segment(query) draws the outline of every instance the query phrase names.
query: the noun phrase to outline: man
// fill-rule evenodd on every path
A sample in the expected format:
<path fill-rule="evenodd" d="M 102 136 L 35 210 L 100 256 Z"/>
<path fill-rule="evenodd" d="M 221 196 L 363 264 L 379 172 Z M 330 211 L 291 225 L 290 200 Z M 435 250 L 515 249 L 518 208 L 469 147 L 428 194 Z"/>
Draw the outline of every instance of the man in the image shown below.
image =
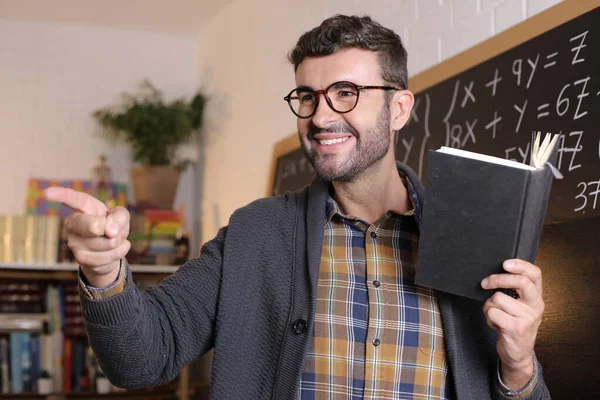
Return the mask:
<path fill-rule="evenodd" d="M 204 246 L 200 257 L 190 261 L 157 286 L 142 294 L 136 289 L 124 258 L 128 250 L 129 215 L 122 207 L 110 210 L 91 197 L 65 189 L 48 189 L 46 196 L 80 211 L 68 219 L 69 244 L 81 266 L 81 298 L 90 340 L 108 377 L 118 386 L 137 387 L 156 385 L 173 379 L 180 369 L 213 346 L 212 397 L 218 399 L 366 398 L 371 399 L 465 399 L 550 398 L 534 353 L 535 337 L 544 311 L 540 268 L 520 260 L 506 260 L 506 273 L 490 276 L 481 283 L 485 289 L 515 288 L 519 300 L 498 292 L 484 304 L 414 286 L 423 188 L 412 170 L 394 160 L 394 136 L 408 121 L 414 98 L 407 88 L 406 53 L 398 35 L 367 18 L 335 16 L 302 36 L 290 55 L 298 87 L 284 97 L 298 118 L 299 142 L 320 176 L 307 189 L 280 197 L 259 200 L 233 213 L 228 225 Z"/>

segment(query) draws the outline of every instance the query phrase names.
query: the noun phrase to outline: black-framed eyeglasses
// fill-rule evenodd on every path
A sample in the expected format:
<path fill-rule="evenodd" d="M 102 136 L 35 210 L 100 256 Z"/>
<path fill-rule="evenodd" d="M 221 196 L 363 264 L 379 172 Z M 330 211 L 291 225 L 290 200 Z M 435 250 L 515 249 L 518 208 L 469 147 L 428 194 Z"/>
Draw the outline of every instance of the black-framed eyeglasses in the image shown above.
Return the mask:
<path fill-rule="evenodd" d="M 292 112 L 299 118 L 311 118 L 315 113 L 319 104 L 320 94 L 323 94 L 327 103 L 331 109 L 338 113 L 343 114 L 352 111 L 358 103 L 359 97 L 361 90 L 373 89 L 390 90 L 401 90 L 397 88 L 389 86 L 369 86 L 357 85 L 348 81 L 341 81 L 333 83 L 323 90 L 317 90 L 307 87 L 299 87 L 291 91 L 284 99 L 288 104 Z"/>

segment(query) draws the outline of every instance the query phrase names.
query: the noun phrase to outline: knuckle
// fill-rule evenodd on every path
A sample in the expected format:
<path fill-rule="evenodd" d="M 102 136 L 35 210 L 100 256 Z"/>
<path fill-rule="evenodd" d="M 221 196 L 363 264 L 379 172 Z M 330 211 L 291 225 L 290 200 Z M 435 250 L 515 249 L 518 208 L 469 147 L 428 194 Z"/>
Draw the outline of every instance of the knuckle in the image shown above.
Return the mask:
<path fill-rule="evenodd" d="M 122 258 L 126 252 L 124 251 L 123 246 L 119 246 L 111 251 L 110 254 L 111 262 L 114 261 L 118 260 Z"/>
<path fill-rule="evenodd" d="M 530 279 L 523 275 L 522 275 L 518 277 L 517 284 L 521 287 L 527 287 L 528 285 L 532 283 Z"/>
<path fill-rule="evenodd" d="M 83 252 L 76 252 L 78 253 L 74 253 L 75 258 L 78 262 L 78 263 L 86 265 L 90 265 L 90 258 L 88 254 Z"/>
<path fill-rule="evenodd" d="M 66 217 L 63 223 L 63 227 L 65 231 L 69 232 L 71 228 L 74 215 L 74 212 Z"/>
<path fill-rule="evenodd" d="M 122 251 L 120 255 L 119 259 L 124 258 L 128 253 L 131 247 L 131 243 L 129 241 L 125 241 L 123 246 L 122 247 Z"/>
<path fill-rule="evenodd" d="M 118 245 L 117 239 L 115 238 L 111 238 L 110 240 L 109 238 L 107 245 L 108 249 L 113 249 L 117 247 Z"/>
<path fill-rule="evenodd" d="M 93 218 L 95 219 L 92 219 L 89 225 L 89 229 L 92 234 L 100 236 L 103 231 L 103 226 L 101 226 L 101 222 L 97 218 Z"/>
<path fill-rule="evenodd" d="M 502 292 L 498 291 L 497 291 L 491 298 L 494 303 L 500 303 L 502 300 L 504 295 Z"/>
<path fill-rule="evenodd" d="M 491 313 L 492 307 L 486 307 L 488 308 L 484 308 L 484 315 L 489 319 Z"/>
<path fill-rule="evenodd" d="M 535 279 L 541 279 L 542 277 L 542 273 L 541 269 L 537 266 L 534 265 L 532 271 L 532 273 Z"/>
<path fill-rule="evenodd" d="M 539 311 L 540 314 L 543 314 L 545 310 L 545 302 L 542 300 L 540 300 Z"/>

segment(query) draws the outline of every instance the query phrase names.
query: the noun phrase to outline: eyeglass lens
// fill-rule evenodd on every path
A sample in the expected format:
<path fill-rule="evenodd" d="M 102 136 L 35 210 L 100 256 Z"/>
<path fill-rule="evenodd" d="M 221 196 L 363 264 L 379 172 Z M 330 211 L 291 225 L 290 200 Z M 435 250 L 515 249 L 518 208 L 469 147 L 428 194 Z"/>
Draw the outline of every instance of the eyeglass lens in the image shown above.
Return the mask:
<path fill-rule="evenodd" d="M 327 96 L 328 102 L 333 110 L 340 113 L 348 112 L 355 107 L 358 99 L 358 91 L 356 86 L 346 82 L 338 82 L 326 89 L 325 95 Z M 297 115 L 301 117 L 306 117 L 312 115 L 318 102 L 318 92 L 308 89 L 297 89 L 290 95 L 290 104 Z"/>

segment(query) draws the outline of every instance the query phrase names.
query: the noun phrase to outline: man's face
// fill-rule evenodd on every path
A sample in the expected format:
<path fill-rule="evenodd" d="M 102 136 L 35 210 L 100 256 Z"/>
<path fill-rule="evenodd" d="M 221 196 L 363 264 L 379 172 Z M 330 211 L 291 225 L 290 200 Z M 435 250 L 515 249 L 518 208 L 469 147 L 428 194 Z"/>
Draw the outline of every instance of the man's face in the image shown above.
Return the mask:
<path fill-rule="evenodd" d="M 297 125 L 302 148 L 318 174 L 326 180 L 333 181 L 350 181 L 383 158 L 389 152 L 391 145 L 390 110 L 385 101 L 385 91 L 368 89 L 360 92 L 358 104 L 350 113 L 340 114 L 331 109 L 321 94 L 316 112 L 312 117 L 304 119 L 298 118 Z M 360 49 L 343 49 L 329 56 L 305 58 L 298 68 L 296 74 L 296 83 L 298 87 L 303 86 L 318 90 L 325 89 L 334 82 L 347 81 L 360 85 L 385 85 L 381 76 L 377 53 Z"/>

